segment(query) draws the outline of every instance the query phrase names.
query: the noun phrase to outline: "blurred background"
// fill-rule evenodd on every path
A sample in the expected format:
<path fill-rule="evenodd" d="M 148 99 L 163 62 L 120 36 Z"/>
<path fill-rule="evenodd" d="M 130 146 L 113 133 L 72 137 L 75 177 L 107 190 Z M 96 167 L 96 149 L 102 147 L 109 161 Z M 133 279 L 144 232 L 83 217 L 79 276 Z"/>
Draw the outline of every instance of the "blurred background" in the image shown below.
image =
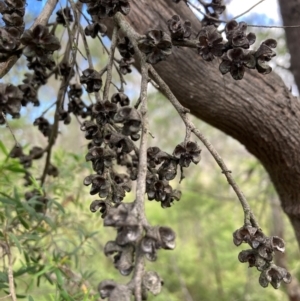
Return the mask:
<path fill-rule="evenodd" d="M 103 227 L 100 213 L 90 213 L 89 206 L 94 199 L 89 193 L 89 187 L 83 186 L 83 178 L 92 173 L 91 164 L 84 161 L 88 142 L 80 128 L 79 121 L 73 117 L 69 126 L 61 124 L 52 159 L 53 164 L 58 167 L 60 173 L 57 178 L 48 177 L 45 186 L 48 194 L 54 202 L 47 213 L 48 220 L 39 220 L 33 212 L 24 213 L 24 222 L 12 231 L 15 277 L 18 295 L 29 300 L 99 300 L 95 293 L 99 282 L 104 279 L 114 279 L 124 284 L 130 280 L 120 275 L 114 267 L 111 259 L 103 255 L 104 244 L 116 236 L 113 229 Z M 238 261 L 238 253 L 248 247 L 244 246 L 236 247 L 232 241 L 232 233 L 243 225 L 243 212 L 236 197 L 216 163 L 203 146 L 201 162 L 185 170 L 185 178 L 179 185 L 179 178 L 172 180 L 172 187 L 182 191 L 182 198 L 170 208 L 162 209 L 159 203 L 146 201 L 146 214 L 151 224 L 171 227 L 177 233 L 177 248 L 173 251 L 159 250 L 157 263 L 147 263 L 147 269 L 157 271 L 164 280 L 163 292 L 155 297 L 150 295 L 148 300 L 167 301 L 227 301 L 288 300 L 284 286 L 277 291 L 270 287 L 264 289 L 258 284 L 259 272 Z M 299 280 L 300 272 L 298 247 L 290 224 L 281 209 L 278 197 L 267 174 L 258 161 L 245 150 L 244 146 L 217 130 L 194 118 L 194 122 L 219 152 L 246 196 L 266 235 L 277 235 L 283 237 L 286 243 L 286 254 L 280 260 L 286 261 L 290 272 Z M 7 203 L 7 195 L 22 201 L 28 188 L 23 186 L 24 170 L 17 160 L 9 158 L 8 154 L 14 145 L 13 137 L 5 126 L 0 127 L 0 143 L 0 218 L 3 228 L 13 227 L 19 203 Z M 149 146 L 159 146 L 162 150 L 172 153 L 176 145 L 183 141 L 185 133 L 182 122 L 170 104 L 154 87 L 149 85 L 149 111 L 150 127 Z M 46 147 L 47 141 L 32 123 L 46 110 L 45 117 L 52 123 L 54 111 L 52 106 L 55 101 L 59 82 L 52 76 L 47 86 L 39 90 L 40 107 L 28 106 L 22 110 L 20 119 L 7 119 L 18 141 L 27 151 L 33 146 Z M 278 40 L 277 55 L 271 66 L 282 78 L 295 95 L 299 94 L 289 69 L 289 54 L 286 48 L 283 28 L 248 28 L 257 35 L 256 48 L 267 36 Z M 263 25 L 282 25 L 277 0 L 266 0 L 240 19 L 250 24 Z M 126 78 L 125 92 L 134 104 L 138 99 L 140 76 L 134 69 Z M 95 68 L 99 70 L 105 66 L 107 57 L 99 41 L 88 38 Z M 256 1 L 229 0 L 224 18 L 230 19 L 251 7 Z M 0 82 L 20 84 L 26 72 L 26 61 L 23 56 L 14 68 Z M 26 25 L 30 26 L 44 5 L 45 1 L 28 1 L 26 13 Z M 0 297 L 5 296 L 6 284 L 6 266 L 0 263 Z M 43 169 L 43 162 L 35 162 L 31 170 L 33 175 L 40 175 Z M 60 27 L 56 29 L 63 42 L 67 29 Z M 87 61 L 79 55 L 81 71 L 87 67 Z M 134 199 L 134 190 L 125 197 L 128 202 Z M 65 8 L 65 1 L 60 0 L 56 9 Z M 25 227 L 32 221 L 36 225 L 34 229 Z M 82 99 L 88 104 L 91 100 L 85 94 Z M 108 48 L 111 42 L 104 37 L 104 43 Z M 64 54 L 58 51 L 56 60 Z M 118 86 L 118 78 L 115 74 L 114 81 Z"/>

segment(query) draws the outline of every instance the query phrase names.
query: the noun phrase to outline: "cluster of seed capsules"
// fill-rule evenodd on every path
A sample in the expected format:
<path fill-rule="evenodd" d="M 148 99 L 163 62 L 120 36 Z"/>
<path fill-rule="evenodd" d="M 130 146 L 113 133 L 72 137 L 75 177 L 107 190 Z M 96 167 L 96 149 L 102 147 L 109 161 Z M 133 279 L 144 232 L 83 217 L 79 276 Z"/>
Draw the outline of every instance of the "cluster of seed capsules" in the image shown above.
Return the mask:
<path fill-rule="evenodd" d="M 251 69 L 256 69 L 260 74 L 269 74 L 273 70 L 267 63 L 276 55 L 273 50 L 277 45 L 276 39 L 268 39 L 262 43 L 257 50 L 249 50 L 250 46 L 256 41 L 256 37 L 254 33 L 247 33 L 247 24 L 244 22 L 238 22 L 234 20 L 229 21 L 225 27 L 225 34 L 227 41 L 223 39 L 223 37 L 217 29 L 220 24 L 219 20 L 220 14 L 222 14 L 226 7 L 222 0 L 212 0 L 212 2 L 204 5 L 206 13 L 204 18 L 201 20 L 202 26 L 196 37 L 192 36 L 191 24 L 188 20 L 183 22 L 177 14 L 167 21 L 170 35 L 163 31 L 157 29 L 148 31 L 139 41 L 139 48 L 146 55 L 148 63 L 155 64 L 167 58 L 172 52 L 173 43 L 180 47 L 180 43 L 189 40 L 193 40 L 198 52 L 205 61 L 212 61 L 217 57 L 221 58 L 219 69 L 222 74 L 230 73 L 233 79 L 238 80 L 243 79 L 246 68 Z M 173 2 L 179 3 L 181 0 L 173 0 Z"/>
<path fill-rule="evenodd" d="M 290 274 L 285 268 L 277 266 L 273 261 L 273 257 L 275 251 L 284 253 L 285 249 L 285 243 L 282 238 L 275 236 L 268 237 L 259 229 L 250 225 L 246 225 L 241 228 L 237 230 L 233 234 L 233 242 L 237 247 L 243 243 L 247 243 L 250 245 L 251 249 L 241 251 L 238 256 L 239 262 L 248 263 L 250 267 L 256 267 L 261 273 L 259 278 L 259 282 L 262 287 L 267 287 L 269 283 L 276 289 L 278 289 L 282 281 L 285 283 L 290 283 L 292 279 Z"/>

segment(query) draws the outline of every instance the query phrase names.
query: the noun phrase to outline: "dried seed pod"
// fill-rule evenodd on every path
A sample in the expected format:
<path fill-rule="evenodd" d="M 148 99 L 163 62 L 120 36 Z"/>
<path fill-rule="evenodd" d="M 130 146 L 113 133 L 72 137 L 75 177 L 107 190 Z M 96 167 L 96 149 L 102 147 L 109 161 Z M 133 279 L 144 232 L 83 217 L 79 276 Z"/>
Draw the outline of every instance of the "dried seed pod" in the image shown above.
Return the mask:
<path fill-rule="evenodd" d="M 40 212 L 41 213 L 46 211 L 47 204 L 49 200 L 45 196 L 41 195 L 41 192 L 35 189 L 33 190 L 25 193 L 25 198 L 28 203 L 33 207 L 36 212 Z"/>
<path fill-rule="evenodd" d="M 102 35 L 100 36 L 105 36 L 107 32 L 107 28 L 104 24 L 96 22 L 94 22 L 94 23 L 87 26 L 84 31 L 87 36 L 91 36 L 92 38 L 96 38 L 99 32 Z"/>
<path fill-rule="evenodd" d="M 111 280 L 105 280 L 101 282 L 100 282 L 98 286 L 98 290 L 101 298 L 104 299 L 110 296 L 113 290 L 116 288 L 117 284 L 115 281 Z"/>
<path fill-rule="evenodd" d="M 117 47 L 119 51 L 121 56 L 125 59 L 130 60 L 133 55 L 135 54 L 134 48 L 131 42 L 128 37 L 124 36 L 126 37 L 120 38 L 119 38 L 118 42 Z"/>
<path fill-rule="evenodd" d="M 189 21 L 184 21 L 186 22 L 182 23 L 179 16 L 178 15 L 174 15 L 172 18 L 167 21 L 168 27 L 171 34 L 172 41 L 173 40 L 179 40 L 188 39 L 191 35 L 192 32 L 191 27 L 191 22 Z"/>
<path fill-rule="evenodd" d="M 114 132 L 112 133 L 110 133 L 103 138 L 105 138 L 105 142 L 112 148 L 117 148 L 117 150 L 121 153 L 125 154 L 129 153 L 134 149 L 134 145 L 132 141 L 127 137 L 124 135 Z"/>
<path fill-rule="evenodd" d="M 101 200 L 94 200 L 90 205 L 90 210 L 91 212 L 95 212 L 99 210 L 101 214 L 101 218 L 104 218 L 106 216 L 107 212 L 108 208 L 107 210 L 107 205 L 105 201 Z"/>
<path fill-rule="evenodd" d="M 48 120 L 43 117 L 40 117 L 36 119 L 35 120 L 33 124 L 35 125 L 33 126 L 38 126 L 38 128 L 42 133 L 45 137 L 49 137 L 52 129 L 52 125 L 48 122 Z"/>
<path fill-rule="evenodd" d="M 116 104 L 119 103 L 121 107 L 128 106 L 130 103 L 130 101 L 127 95 L 121 92 L 120 92 L 113 94 L 111 98 L 111 102 Z"/>
<path fill-rule="evenodd" d="M 212 0 L 212 2 L 211 3 L 206 5 L 206 8 L 211 8 L 213 9 L 215 13 L 220 14 L 222 14 L 226 8 L 226 7 L 223 2 L 223 0 Z"/>
<path fill-rule="evenodd" d="M 259 278 L 259 282 L 262 287 L 267 287 L 270 282 L 275 289 L 279 288 L 282 281 L 286 283 L 290 283 L 292 279 L 290 273 L 285 269 L 281 267 L 279 267 L 274 264 L 273 263 L 270 267 L 265 270 L 261 272 L 261 274 Z"/>
<path fill-rule="evenodd" d="M 277 54 L 271 49 L 276 48 L 277 44 L 276 40 L 272 39 L 268 39 L 262 43 L 255 53 L 256 63 L 256 68 L 259 73 L 264 74 L 269 74 L 272 70 L 272 68 L 265 62 L 268 62 Z"/>
<path fill-rule="evenodd" d="M 58 168 L 50 163 L 47 170 L 47 175 L 50 175 L 54 177 L 57 177 L 59 174 Z"/>
<path fill-rule="evenodd" d="M 252 248 L 256 248 L 260 245 L 265 243 L 266 239 L 265 235 L 263 233 L 260 229 L 258 229 L 255 227 L 247 226 L 243 226 L 243 227 L 237 230 L 233 233 L 233 241 L 236 246 L 238 246 L 242 243 L 244 242 L 249 244 Z"/>
<path fill-rule="evenodd" d="M 104 219 L 104 226 L 120 227 L 127 226 L 133 226 L 138 225 L 138 222 L 136 216 L 136 212 L 133 206 L 133 203 L 122 203 L 114 207 L 109 209 Z"/>
<path fill-rule="evenodd" d="M 226 24 L 225 29 L 225 33 L 229 43 L 233 47 L 240 47 L 245 49 L 249 49 L 250 45 L 254 44 L 256 37 L 254 33 L 250 33 L 246 36 L 247 24 L 244 22 L 240 22 L 239 24 L 236 20 L 232 20 Z"/>
<path fill-rule="evenodd" d="M 138 44 L 139 48 L 142 52 L 146 54 L 147 62 L 151 64 L 155 64 L 161 61 L 166 59 L 166 57 L 172 53 L 172 46 L 171 37 L 167 34 L 164 32 L 160 30 L 151 30 L 147 32 L 145 37 L 140 40 L 139 40 Z"/>
<path fill-rule="evenodd" d="M 132 72 L 131 68 L 129 67 L 134 63 L 134 59 L 133 58 L 125 59 L 127 58 L 122 58 L 119 63 L 119 66 L 121 74 L 125 75 Z"/>
<path fill-rule="evenodd" d="M 141 117 L 137 110 L 133 108 L 128 106 L 124 106 L 124 107 L 119 108 L 117 112 L 114 117 L 114 121 L 118 123 L 123 123 L 124 125 L 122 130 L 122 134 L 126 136 L 137 134 L 140 131 L 141 127 Z"/>
<path fill-rule="evenodd" d="M 23 92 L 17 87 L 13 85 L 0 83 L 0 112 L 2 112 L 6 114 L 10 114 L 13 118 L 19 118 L 20 115 L 21 103 L 23 96 Z M 3 120 L 2 124 L 6 121 L 4 120 Z"/>
<path fill-rule="evenodd" d="M 242 48 L 235 48 L 227 51 L 221 58 L 222 58 L 222 62 L 219 67 L 220 72 L 224 75 L 225 74 L 229 72 L 230 72 L 231 76 L 236 80 L 240 80 L 244 77 L 245 67 L 252 69 L 254 69 L 256 65 L 255 57 L 250 53 L 245 52 Z"/>
<path fill-rule="evenodd" d="M 103 102 L 105 103 L 99 103 L 97 102 L 94 106 L 93 104 L 92 112 L 93 110 L 93 114 L 96 118 L 96 121 L 98 125 L 102 126 L 113 121 L 113 119 L 117 111 L 117 105 L 108 101 Z"/>
<path fill-rule="evenodd" d="M 199 33 L 199 45 L 198 52 L 205 61 L 211 61 L 216 57 L 221 57 L 223 53 L 223 46 L 224 48 L 223 42 L 222 44 L 223 39 L 221 35 L 213 25 L 209 25 L 211 26 L 207 26 L 203 27 Z"/>
<path fill-rule="evenodd" d="M 97 134 L 99 130 L 98 125 L 96 124 L 92 121 L 84 121 L 81 127 L 79 128 L 83 131 L 85 131 L 85 138 L 89 140 L 94 138 Z"/>
<path fill-rule="evenodd" d="M 129 243 L 136 242 L 142 235 L 143 230 L 141 226 L 137 225 L 132 225 L 134 226 L 125 226 L 118 229 L 116 240 L 117 244 L 121 245 L 122 246 L 126 245 Z"/>
<path fill-rule="evenodd" d="M 63 26 L 67 26 L 67 24 L 72 23 L 74 21 L 73 16 L 69 7 L 66 7 L 66 8 L 58 10 L 56 13 L 57 17 L 56 16 L 56 21 L 58 24 L 62 24 Z"/>
<path fill-rule="evenodd" d="M 163 285 L 163 281 L 159 275 L 156 272 L 152 271 L 148 271 L 146 272 L 145 272 L 142 279 L 142 283 L 143 287 L 149 291 L 154 295 L 158 295 L 161 291 L 162 285 Z"/>
<path fill-rule="evenodd" d="M 277 236 L 273 236 L 270 238 L 270 242 L 273 249 L 274 250 L 284 253 L 285 249 L 285 243 L 283 239 Z"/>
<path fill-rule="evenodd" d="M 42 157 L 44 153 L 44 149 L 43 149 L 40 147 L 34 146 L 29 152 L 29 156 L 30 154 L 31 158 L 35 160 L 38 159 L 42 158 Z"/>
<path fill-rule="evenodd" d="M 144 253 L 146 258 L 150 261 L 156 261 L 157 257 L 157 253 L 156 242 L 157 240 L 151 237 L 146 236 L 142 239 L 141 244 L 141 249 Z"/>
<path fill-rule="evenodd" d="M 160 241 L 161 246 L 163 249 L 172 250 L 175 248 L 175 243 L 176 235 L 174 231 L 171 228 L 167 227 L 159 227 Z"/>
<path fill-rule="evenodd" d="M 130 11 L 130 5 L 128 0 L 102 0 L 99 4 L 99 2 L 94 3 L 91 1 L 87 1 L 90 2 L 88 12 L 92 15 L 97 15 L 102 18 L 106 17 L 110 17 L 114 16 L 117 12 L 121 12 L 122 14 L 127 15 Z M 80 1 L 84 3 L 87 2 L 85 1 L 87 0 Z"/>
<path fill-rule="evenodd" d="M 22 147 L 18 144 L 19 145 L 14 145 L 14 146 L 10 152 L 9 155 L 10 158 L 19 158 L 24 155 L 23 152 L 23 151 Z"/>
<path fill-rule="evenodd" d="M 93 69 L 88 68 L 83 71 L 81 76 L 80 77 L 80 83 L 85 84 L 86 84 L 86 90 L 88 93 L 97 92 L 101 89 L 102 85 L 102 81 L 101 76 L 98 72 Z"/>
<path fill-rule="evenodd" d="M 108 301 L 130 301 L 132 293 L 126 285 L 117 285 L 114 290 L 113 289 L 108 299 Z"/>
<path fill-rule="evenodd" d="M 60 43 L 58 39 L 54 35 L 49 32 L 49 28 L 45 26 L 38 24 L 32 30 L 30 29 L 25 31 L 20 40 L 21 40 L 22 44 L 26 46 L 23 52 L 27 57 L 34 57 L 36 56 L 41 57 L 50 52 L 51 53 L 60 48 Z"/>
<path fill-rule="evenodd" d="M 128 244 L 123 247 L 122 248 L 121 252 L 118 253 L 114 258 L 114 263 L 115 267 L 119 270 L 120 274 L 124 276 L 128 276 L 132 271 L 134 266 L 134 250 L 135 250 L 133 245 Z"/>

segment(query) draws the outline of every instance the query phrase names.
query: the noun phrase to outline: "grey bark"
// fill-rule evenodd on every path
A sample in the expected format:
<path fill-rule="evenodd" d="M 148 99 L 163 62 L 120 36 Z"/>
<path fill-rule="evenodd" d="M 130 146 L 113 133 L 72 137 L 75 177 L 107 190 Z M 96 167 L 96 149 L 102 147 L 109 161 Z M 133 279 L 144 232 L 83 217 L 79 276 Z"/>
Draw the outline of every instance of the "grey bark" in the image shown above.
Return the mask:
<path fill-rule="evenodd" d="M 294 76 L 298 89 L 300 94 L 300 61 L 299 57 L 300 45 L 300 27 L 297 28 L 285 28 L 287 46 L 291 55 L 290 64 L 291 62 L 290 69 Z M 281 11 L 283 23 L 284 26 L 289 26 L 300 25 L 300 0 L 279 0 L 279 3 Z"/>

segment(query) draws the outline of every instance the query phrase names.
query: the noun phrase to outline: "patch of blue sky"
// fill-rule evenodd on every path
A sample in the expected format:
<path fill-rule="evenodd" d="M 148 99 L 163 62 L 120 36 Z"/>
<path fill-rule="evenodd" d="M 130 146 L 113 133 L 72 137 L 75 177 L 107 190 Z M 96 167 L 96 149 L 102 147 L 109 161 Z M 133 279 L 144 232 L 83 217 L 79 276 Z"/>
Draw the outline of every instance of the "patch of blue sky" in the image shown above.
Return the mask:
<path fill-rule="evenodd" d="M 27 0 L 26 14 L 27 20 L 26 24 L 26 28 L 28 28 L 32 25 L 34 21 L 41 12 L 47 2 L 47 0 L 40 0 L 42 1 L 36 0 L 31 0 L 29 1 Z M 66 7 L 67 5 L 70 6 L 67 2 L 69 1 L 65 0 L 59 0 L 54 11 L 49 21 L 50 22 L 54 22 L 56 17 L 56 12 L 61 9 Z M 82 20 L 81 24 L 84 26 L 88 25 L 86 21 L 83 17 Z M 83 11 L 82 11 L 87 17 L 86 9 L 86 5 L 83 6 Z"/>
<path fill-rule="evenodd" d="M 279 11 L 277 0 L 266 0 L 260 4 L 256 6 L 248 12 L 237 19 L 239 21 L 243 21 L 250 24 L 257 25 L 262 25 L 266 26 L 271 25 L 281 25 L 282 23 Z M 257 3 L 257 0 L 249 0 L 245 1 L 237 0 L 232 0 L 226 7 L 226 19 L 228 20 L 232 19 L 241 14 L 249 9 L 255 4 Z M 205 11 L 197 0 L 189 0 L 204 13 Z M 191 7 L 192 10 L 200 20 L 204 15 L 197 11 L 195 8 Z M 222 15 L 219 19 L 225 19 Z M 221 24 L 220 29 L 225 26 Z"/>
<path fill-rule="evenodd" d="M 236 20 L 241 21 L 243 21 L 247 23 L 247 24 L 258 25 L 270 26 L 273 25 L 281 25 L 279 24 L 278 24 L 275 18 L 273 18 L 266 14 L 262 13 L 253 12 L 253 13 L 246 14 L 246 15 L 241 17 Z"/>

